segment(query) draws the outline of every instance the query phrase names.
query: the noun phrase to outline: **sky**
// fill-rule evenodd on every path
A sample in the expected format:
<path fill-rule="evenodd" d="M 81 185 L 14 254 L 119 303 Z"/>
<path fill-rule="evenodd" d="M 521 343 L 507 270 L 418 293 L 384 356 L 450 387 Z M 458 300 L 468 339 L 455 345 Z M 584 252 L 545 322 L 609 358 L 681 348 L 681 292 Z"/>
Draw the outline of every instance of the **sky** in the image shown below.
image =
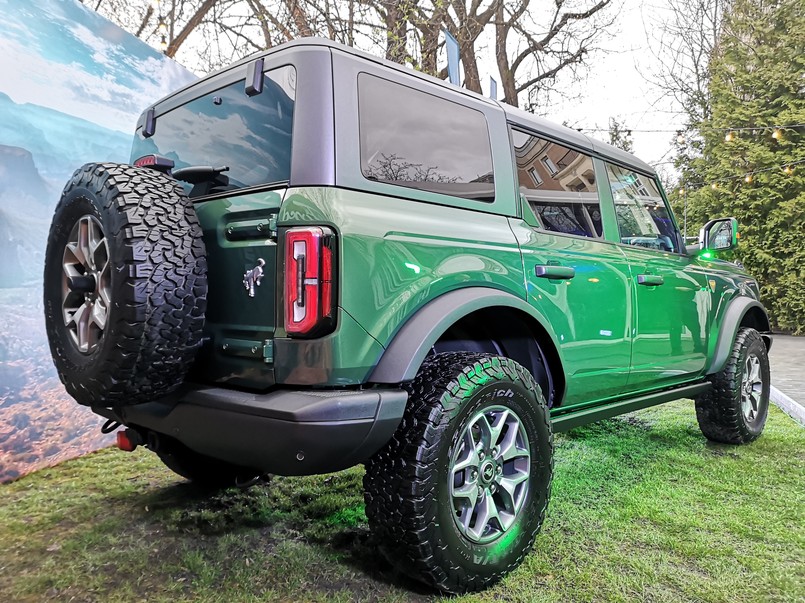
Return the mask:
<path fill-rule="evenodd" d="M 84 9 L 77 4 L 46 0 L 46 11 L 52 17 L 46 21 L 27 19 L 25 13 L 37 9 L 27 0 L 0 0 L 0 8 L 6 7 L 5 35 L 0 37 L 0 72 L 4 77 L 3 90 L 17 102 L 30 102 L 59 109 L 120 131 L 131 132 L 131 115 L 137 115 L 149 101 L 187 82 L 189 74 L 171 61 L 160 61 L 151 56 L 125 56 L 125 51 L 134 52 L 134 47 L 115 39 L 115 27 L 103 27 L 104 20 L 96 15 L 97 23 L 93 31 L 77 23 L 70 11 Z M 636 130 L 676 130 L 682 126 L 682 116 L 667 112 L 670 107 L 641 74 L 651 72 L 653 60 L 646 32 L 647 24 L 663 15 L 663 8 L 635 0 L 614 0 L 621 5 L 606 9 L 617 14 L 617 20 L 610 36 L 599 45 L 606 51 L 593 54 L 583 80 L 573 84 L 562 78 L 557 84 L 571 90 L 571 99 L 554 95 L 542 114 L 549 119 L 581 128 L 607 128 L 610 117 L 615 117 L 633 131 L 634 153 L 648 163 L 667 162 L 672 158 L 673 132 L 651 133 Z M 37 40 L 47 40 L 49 30 L 68 30 L 75 47 L 37 48 Z M 479 52 L 479 68 L 488 75 L 481 80 L 488 91 L 489 75 L 496 76 L 492 44 Z M 105 68 L 105 72 L 94 73 L 75 61 L 87 48 L 91 48 L 97 61 L 95 68 Z M 33 22 L 43 30 L 34 35 L 21 24 Z M 131 72 L 142 74 L 137 82 L 124 81 Z M 588 134 L 606 140 L 606 132 Z M 110 109 L 110 98 L 117 99 Z"/>
<path fill-rule="evenodd" d="M 634 154 L 652 165 L 662 162 L 659 166 L 671 170 L 669 160 L 673 158 L 675 131 L 683 127 L 684 117 L 674 112 L 672 103 L 661 95 L 646 79 L 656 64 L 646 30 L 651 28 L 651 23 L 668 16 L 668 11 L 661 6 L 634 0 L 620 0 L 620 4 L 608 9 L 618 14 L 609 38 L 598 44 L 604 51 L 593 54 L 582 80 L 574 84 L 560 78 L 557 84 L 568 89 L 570 99 L 555 95 L 544 109 L 544 118 L 578 128 L 608 128 L 609 118 L 614 117 L 628 128 L 635 130 L 671 130 L 671 132 L 633 132 Z M 491 47 L 487 51 L 489 59 L 479 56 L 480 69 L 488 74 L 482 79 L 484 91 L 488 93 L 489 74 L 497 79 Z M 596 133 L 584 133 L 608 142 L 607 131 Z"/>
<path fill-rule="evenodd" d="M 75 1 L 45 0 L 0 0 L 0 11 L 4 16 L 0 28 L 0 90 L 17 103 L 30 103 L 54 109 L 92 122 L 110 129 L 128 133 L 133 132 L 137 117 L 148 105 L 168 93 L 196 79 L 194 75 Z"/>
<path fill-rule="evenodd" d="M 558 121 L 566 121 L 576 127 L 592 128 L 596 127 L 607 128 L 610 116 L 634 130 L 673 130 L 661 133 L 633 132 L 634 153 L 649 164 L 673 158 L 674 131 L 683 128 L 684 117 L 673 111 L 673 104 L 645 80 L 656 67 L 656 60 L 651 51 L 646 29 L 668 12 L 662 8 L 636 0 L 624 0 L 623 9 L 618 13 L 618 32 L 602 45 L 610 52 L 595 54 L 583 88 L 587 91 L 581 99 L 564 101 L 557 99 L 556 106 L 551 108 L 545 117 Z M 591 134 L 608 142 L 607 132 Z"/>

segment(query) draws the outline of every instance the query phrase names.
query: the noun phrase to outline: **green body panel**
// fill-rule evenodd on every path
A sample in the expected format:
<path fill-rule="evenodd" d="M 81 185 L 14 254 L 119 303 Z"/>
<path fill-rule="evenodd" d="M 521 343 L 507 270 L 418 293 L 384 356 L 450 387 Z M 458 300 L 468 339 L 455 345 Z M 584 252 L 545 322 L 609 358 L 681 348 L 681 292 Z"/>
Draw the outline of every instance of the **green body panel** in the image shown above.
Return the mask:
<path fill-rule="evenodd" d="M 363 329 L 347 312 L 339 308 L 337 316 L 337 327 L 333 333 L 319 338 L 311 339 L 293 339 L 285 337 L 277 337 L 274 341 L 274 358 L 273 363 L 276 382 L 284 385 L 303 386 L 356 386 L 365 382 L 369 374 L 379 360 L 384 350 L 383 346 Z"/>
<path fill-rule="evenodd" d="M 635 325 L 630 374 L 627 387 L 628 391 L 673 385 L 703 374 L 707 359 L 707 346 L 711 323 L 712 292 L 709 287 L 707 273 L 695 261 L 686 256 L 623 245 L 621 249 L 628 259 L 632 277 L 635 313 Z M 658 286 L 640 285 L 637 278 L 641 275 L 662 277 L 662 284 Z"/>
<path fill-rule="evenodd" d="M 708 365 L 715 355 L 718 336 L 725 327 L 724 320 L 730 303 L 739 297 L 744 297 L 759 301 L 760 297 L 757 282 L 740 267 L 733 263 L 720 260 L 713 257 L 714 254 L 700 254 L 695 261 L 706 273 L 708 278 L 708 286 L 712 293 L 711 298 L 711 321 L 707 351 L 707 359 Z"/>
<path fill-rule="evenodd" d="M 279 225 L 323 224 L 333 226 L 339 233 L 339 259 L 340 305 L 370 334 L 385 347 L 406 320 L 425 303 L 451 290 L 471 286 L 481 286 L 503 290 L 523 299 L 523 274 L 519 247 L 505 217 L 457 208 L 335 188 L 289 189 L 279 216 Z"/>
<path fill-rule="evenodd" d="M 733 265 L 617 244 L 609 239 L 612 224 L 606 221 L 604 241 L 542 231 L 522 219 L 332 187 L 307 187 L 210 200 L 196 205 L 210 253 L 210 306 L 206 326 L 208 338 L 195 369 L 202 379 L 262 390 L 273 385 L 343 386 L 363 384 L 398 331 L 423 305 L 447 292 L 467 287 L 486 287 L 503 291 L 525 300 L 556 346 L 567 381 L 561 408 L 602 403 L 622 396 L 683 383 L 702 376 L 714 349 L 719 320 L 732 296 L 751 292 Z M 302 225 L 326 225 L 338 232 L 338 321 L 333 334 L 310 340 L 286 338 L 277 305 L 282 268 L 277 258 L 277 235 L 272 229 Z M 243 276 L 261 258 L 265 260 L 265 276 L 252 299 L 242 285 Z M 575 268 L 575 277 L 565 280 L 539 278 L 534 271 L 537 265 L 561 265 Z M 663 286 L 651 287 L 637 285 L 638 273 L 663 276 Z"/>
<path fill-rule="evenodd" d="M 193 372 L 193 378 L 251 388 L 263 388 L 274 384 L 273 366 L 265 361 L 264 347 L 274 336 L 276 325 L 276 278 L 277 248 L 276 235 L 272 231 L 282 199 L 283 189 L 216 199 L 196 203 L 195 208 L 204 232 L 204 241 L 207 248 L 209 289 L 205 326 L 206 341 L 199 353 Z M 244 273 L 256 267 L 259 259 L 264 259 L 265 276 L 254 290 L 254 297 L 250 297 L 243 284 Z"/>
<path fill-rule="evenodd" d="M 632 299 L 626 261 L 618 246 L 607 242 L 583 237 L 561 235 L 532 228 L 522 220 L 510 219 L 511 227 L 522 247 L 523 261 L 529 303 L 545 315 L 558 343 L 566 374 L 567 386 L 564 405 L 609 398 L 621 392 L 627 382 L 631 347 Z M 537 265 L 558 265 L 575 267 L 575 276 L 568 280 L 538 278 L 534 272 Z"/>

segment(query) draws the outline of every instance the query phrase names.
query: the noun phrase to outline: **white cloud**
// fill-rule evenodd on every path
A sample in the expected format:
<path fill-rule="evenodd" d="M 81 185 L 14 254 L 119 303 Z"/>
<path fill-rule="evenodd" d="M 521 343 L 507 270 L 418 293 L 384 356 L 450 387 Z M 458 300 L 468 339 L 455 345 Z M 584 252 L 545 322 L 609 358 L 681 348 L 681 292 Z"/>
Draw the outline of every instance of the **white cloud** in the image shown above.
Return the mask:
<path fill-rule="evenodd" d="M 92 58 L 101 68 L 102 74 L 89 73 L 81 64 L 61 62 L 51 59 L 32 36 L 31 44 L 21 44 L 12 36 L 0 36 L 0 71 L 3 75 L 0 85 L 0 90 L 19 103 L 31 103 L 60 111 L 121 132 L 132 133 L 138 116 L 150 104 L 192 80 L 195 76 L 171 60 L 154 57 L 139 62 L 125 53 L 122 47 L 99 36 L 83 25 L 71 22 L 67 27 L 71 34 L 84 45 Z M 119 81 L 115 74 L 130 73 L 138 85 L 134 88 Z M 11 23 L 5 23 L 0 28 L 8 28 Z"/>

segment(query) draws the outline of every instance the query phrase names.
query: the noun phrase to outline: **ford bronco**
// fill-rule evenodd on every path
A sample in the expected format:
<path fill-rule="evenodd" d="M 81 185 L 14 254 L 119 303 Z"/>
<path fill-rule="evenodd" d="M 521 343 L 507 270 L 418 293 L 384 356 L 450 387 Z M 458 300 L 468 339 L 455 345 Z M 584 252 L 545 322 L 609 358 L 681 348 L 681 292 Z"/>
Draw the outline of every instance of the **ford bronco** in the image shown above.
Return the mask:
<path fill-rule="evenodd" d="M 324 39 L 304 39 L 262 52 L 186 87 L 148 107 L 137 123 L 130 165 L 99 163 L 82 166 L 65 187 L 50 230 L 44 277 L 44 304 L 52 357 L 68 393 L 102 417 L 124 450 L 145 445 L 181 476 L 205 485 L 247 484 L 263 474 L 321 474 L 365 463 L 365 513 L 385 555 L 404 572 L 446 593 L 484 589 L 521 563 L 543 522 L 551 488 L 554 432 L 676 399 L 692 397 L 701 431 L 714 442 L 749 443 L 763 431 L 769 401 L 769 322 L 755 280 L 722 257 L 737 244 L 737 221 L 728 217 L 705 224 L 696 246 L 686 246 L 655 171 L 635 156 L 528 113 Z"/>

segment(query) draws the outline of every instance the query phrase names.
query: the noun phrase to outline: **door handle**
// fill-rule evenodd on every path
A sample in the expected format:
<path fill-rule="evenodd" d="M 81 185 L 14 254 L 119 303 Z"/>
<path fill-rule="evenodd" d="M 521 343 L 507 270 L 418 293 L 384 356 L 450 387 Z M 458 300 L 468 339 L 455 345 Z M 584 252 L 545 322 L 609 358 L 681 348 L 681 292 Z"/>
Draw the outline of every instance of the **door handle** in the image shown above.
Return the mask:
<path fill-rule="evenodd" d="M 663 276 L 659 275 L 647 274 L 641 274 L 637 276 L 637 281 L 639 285 L 654 286 L 658 286 L 664 284 L 664 280 Z"/>
<path fill-rule="evenodd" d="M 553 265 L 535 265 L 535 273 L 537 277 L 542 278 L 561 280 L 567 280 L 572 279 L 575 275 L 575 269 L 569 266 Z"/>

